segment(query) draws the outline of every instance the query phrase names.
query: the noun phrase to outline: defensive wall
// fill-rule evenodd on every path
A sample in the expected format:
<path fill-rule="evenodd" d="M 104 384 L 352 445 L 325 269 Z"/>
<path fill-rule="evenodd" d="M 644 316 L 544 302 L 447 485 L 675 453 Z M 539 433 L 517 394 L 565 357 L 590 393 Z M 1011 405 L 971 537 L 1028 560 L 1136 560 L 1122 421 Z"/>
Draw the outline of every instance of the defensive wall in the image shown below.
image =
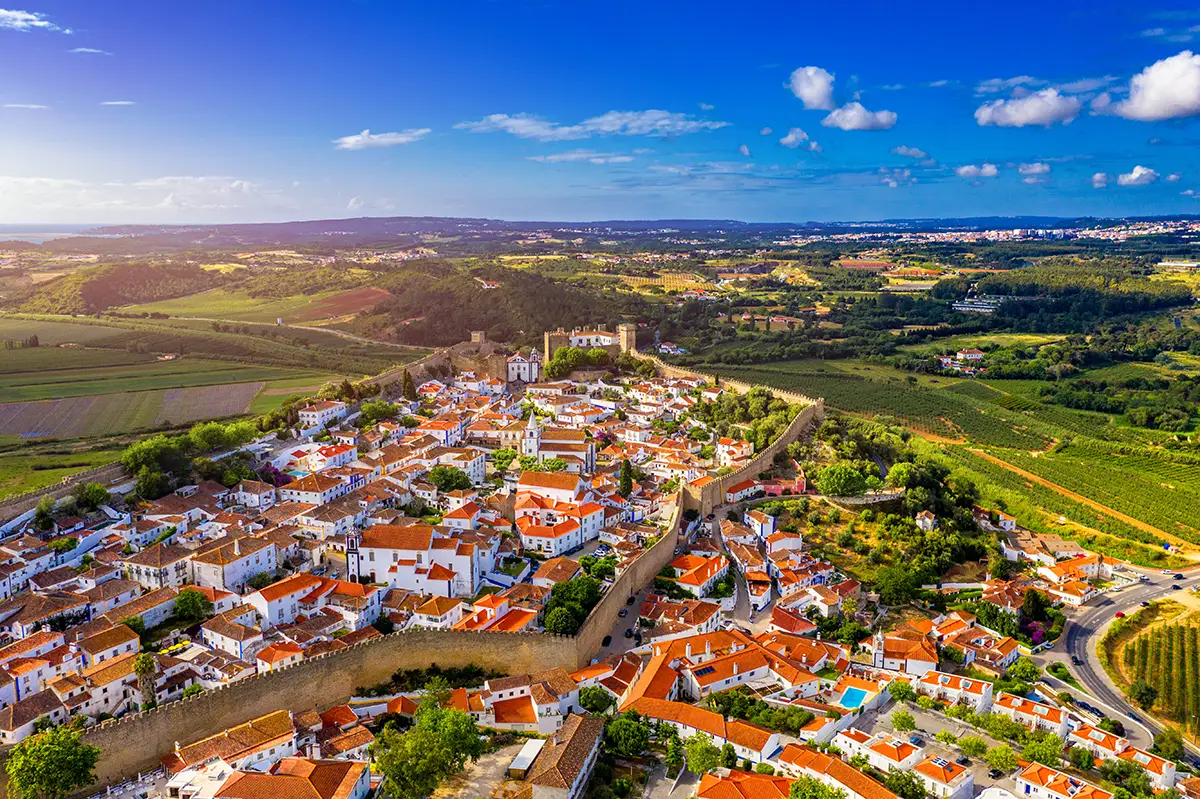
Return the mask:
<path fill-rule="evenodd" d="M 85 482 L 95 482 L 103 484 L 107 487 L 125 477 L 125 473 L 119 462 L 95 467 L 64 477 L 58 484 L 12 496 L 0 503 L 0 521 L 14 518 L 36 508 L 38 501 L 44 496 L 49 496 L 57 501 L 69 495 L 78 484 Z"/>
<path fill-rule="evenodd" d="M 754 388 L 764 388 L 783 400 L 803 407 L 785 430 L 771 443 L 741 468 L 714 480 L 699 488 L 689 485 L 684 486 L 684 508 L 697 510 L 701 515 L 706 515 L 716 507 L 725 503 L 726 492 L 730 486 L 747 479 L 756 479 L 759 473 L 771 470 L 775 456 L 804 434 L 810 427 L 820 423 L 824 416 L 824 400 L 768 386 L 759 386 L 710 374 L 694 371 L 668 364 L 654 356 L 638 352 L 636 356 L 651 363 L 662 376 L 701 380 L 714 383 L 721 388 L 743 394 Z"/>
<path fill-rule="evenodd" d="M 577 638 L 538 633 L 471 632 L 444 630 L 415 630 L 396 633 L 303 661 L 280 670 L 246 678 L 228 686 L 95 726 L 85 731 L 84 741 L 103 750 L 96 772 L 98 785 L 112 784 L 157 767 L 159 758 L 173 750 L 176 743 L 189 743 L 281 708 L 298 712 L 347 702 L 357 688 L 386 682 L 397 669 L 477 665 L 500 673 L 515 674 L 557 667 L 573 670 L 579 665 Z"/>

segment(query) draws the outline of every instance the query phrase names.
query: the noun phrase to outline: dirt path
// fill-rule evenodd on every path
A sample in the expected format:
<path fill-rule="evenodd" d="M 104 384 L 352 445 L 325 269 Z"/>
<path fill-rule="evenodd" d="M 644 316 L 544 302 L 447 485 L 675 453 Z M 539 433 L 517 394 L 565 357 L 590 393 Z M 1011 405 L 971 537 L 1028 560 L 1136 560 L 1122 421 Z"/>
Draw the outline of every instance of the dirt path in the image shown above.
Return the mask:
<path fill-rule="evenodd" d="M 1191 546 L 1188 542 L 1174 535 L 1108 507 L 1100 503 L 1069 490 L 1037 475 L 1020 468 L 982 450 L 971 448 L 969 451 L 1028 480 L 1093 509 L 1118 519 L 1138 529 L 1160 537 L 1169 542 L 1182 548 Z"/>

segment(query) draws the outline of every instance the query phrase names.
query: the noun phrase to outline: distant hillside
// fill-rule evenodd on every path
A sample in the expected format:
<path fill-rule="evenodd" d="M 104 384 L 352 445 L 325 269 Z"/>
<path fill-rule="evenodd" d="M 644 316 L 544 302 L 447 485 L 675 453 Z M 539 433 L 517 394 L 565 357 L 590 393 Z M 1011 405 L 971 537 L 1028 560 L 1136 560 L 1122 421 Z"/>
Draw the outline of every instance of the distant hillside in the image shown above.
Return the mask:
<path fill-rule="evenodd" d="M 494 340 L 531 344 L 538 343 L 544 330 L 605 323 L 614 324 L 625 318 L 645 316 L 646 304 L 638 295 L 600 291 L 568 285 L 529 272 L 489 265 L 468 271 L 433 262 L 393 273 L 373 285 L 389 291 L 395 296 L 378 304 L 372 313 L 359 317 L 352 326 L 357 333 L 424 347 L 446 345 L 464 341 L 472 330 L 483 330 Z M 479 280 L 498 283 L 496 288 L 485 288 Z"/>
<path fill-rule="evenodd" d="M 108 264 L 80 270 L 40 285 L 30 293 L 13 301 L 16 309 L 24 312 L 64 314 L 91 314 L 121 305 L 141 303 L 184 296 L 207 290 L 228 281 L 221 273 L 186 264 L 156 265 L 129 263 L 125 264 Z"/>

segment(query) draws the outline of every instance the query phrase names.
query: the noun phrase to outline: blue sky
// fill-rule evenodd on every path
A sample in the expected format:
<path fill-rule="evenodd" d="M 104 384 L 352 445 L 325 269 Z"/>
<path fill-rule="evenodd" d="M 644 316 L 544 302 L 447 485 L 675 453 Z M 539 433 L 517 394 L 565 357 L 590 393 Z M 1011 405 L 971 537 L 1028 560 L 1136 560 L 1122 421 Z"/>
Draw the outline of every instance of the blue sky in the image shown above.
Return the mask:
<path fill-rule="evenodd" d="M 314 2 L 265 0 L 0 0 L 0 222 L 228 222 L 373 215 L 446 215 L 555 220 L 692 217 L 787 221 L 971 215 L 1200 213 L 1200 9 L 1193 3 L 1042 2 L 980 3 L 831 3 L 471 0 Z"/>

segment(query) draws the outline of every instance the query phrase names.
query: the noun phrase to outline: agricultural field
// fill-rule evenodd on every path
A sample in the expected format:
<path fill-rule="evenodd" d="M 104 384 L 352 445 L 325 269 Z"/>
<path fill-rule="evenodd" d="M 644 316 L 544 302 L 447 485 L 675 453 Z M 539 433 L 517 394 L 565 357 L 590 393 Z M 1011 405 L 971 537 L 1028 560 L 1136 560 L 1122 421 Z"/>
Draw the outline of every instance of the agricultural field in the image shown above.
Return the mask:
<path fill-rule="evenodd" d="M 325 330 L 277 326 L 272 324 L 232 323 L 175 319 L 133 319 L 105 316 L 100 322 L 84 321 L 64 316 L 23 315 L 0 317 L 0 330 L 10 331 L 6 337 L 19 339 L 37 333 L 42 344 L 65 342 L 80 342 L 92 347 L 140 353 L 177 354 L 268 366 L 336 373 L 357 377 L 377 374 L 423 356 L 425 350 L 379 342 L 354 340 Z M 50 340 L 41 337 L 44 331 Z"/>
<path fill-rule="evenodd" d="M 274 323 L 277 318 L 283 318 L 285 322 L 313 322 L 369 309 L 389 294 L 381 289 L 357 289 L 347 292 L 331 292 L 282 298 L 255 298 L 243 292 L 220 289 L 215 289 L 190 296 L 120 308 L 121 312 L 130 314 L 157 313 L 175 317 L 187 317 L 244 322 Z"/>
<path fill-rule="evenodd" d="M 116 445 L 76 451 L 58 448 L 44 451 L 21 449 L 0 453 L 0 500 L 16 495 L 58 484 L 62 479 L 80 471 L 112 463 L 118 459 L 124 448 Z"/>
<path fill-rule="evenodd" d="M 108 350 L 63 350 L 51 348 L 12 351 L 23 363 L 11 364 L 8 359 L 0 355 L 0 396 L 8 403 L 157 390 L 302 378 L 310 382 L 318 382 L 328 376 L 314 371 L 271 367 L 186 357 L 168 361 L 159 361 L 155 357 Z M 27 360 L 36 352 L 43 352 L 48 362 L 45 368 L 38 368 Z"/>
<path fill-rule="evenodd" d="M 1140 680 L 1152 685 L 1159 692 L 1151 711 L 1155 716 L 1175 723 L 1195 741 L 1200 730 L 1200 628 L 1192 615 L 1178 622 L 1154 626 L 1125 644 L 1118 662 L 1130 682 Z"/>
<path fill-rule="evenodd" d="M 108 435 L 244 414 L 265 384 L 261 382 L 242 383 L 76 397 L 38 401 L 0 404 L 0 435 L 15 435 L 24 439 L 45 438 L 72 438 L 86 436 Z"/>
<path fill-rule="evenodd" d="M 1116 424 L 1111 416 L 1040 403 L 1032 398 L 1034 381 L 983 381 L 911 375 L 883 366 L 852 361 L 795 361 L 760 365 L 717 367 L 722 376 L 775 386 L 825 398 L 827 407 L 852 414 L 889 419 L 926 437 L 929 452 L 975 480 L 987 501 L 1004 505 L 1025 527 L 1078 540 L 1090 549 L 1144 565 L 1180 565 L 1200 559 L 1200 526 L 1191 499 L 1200 489 L 1200 458 L 1176 453 L 1161 446 L 1168 436 L 1162 432 Z"/>
<path fill-rule="evenodd" d="M 1062 340 L 1066 336 L 1051 334 L 994 333 L 986 335 L 964 335 L 945 337 L 929 343 L 902 345 L 897 349 L 903 351 L 931 355 L 971 348 L 979 348 L 984 345 L 993 345 L 1001 347 L 1030 346 L 1049 344 Z"/>
<path fill-rule="evenodd" d="M 0 317 L 0 340 L 20 340 L 33 335 L 37 336 L 42 346 L 56 346 L 62 344 L 73 343 L 85 346 L 115 338 L 121 331 L 112 327 L 79 323 L 9 317 Z"/>

